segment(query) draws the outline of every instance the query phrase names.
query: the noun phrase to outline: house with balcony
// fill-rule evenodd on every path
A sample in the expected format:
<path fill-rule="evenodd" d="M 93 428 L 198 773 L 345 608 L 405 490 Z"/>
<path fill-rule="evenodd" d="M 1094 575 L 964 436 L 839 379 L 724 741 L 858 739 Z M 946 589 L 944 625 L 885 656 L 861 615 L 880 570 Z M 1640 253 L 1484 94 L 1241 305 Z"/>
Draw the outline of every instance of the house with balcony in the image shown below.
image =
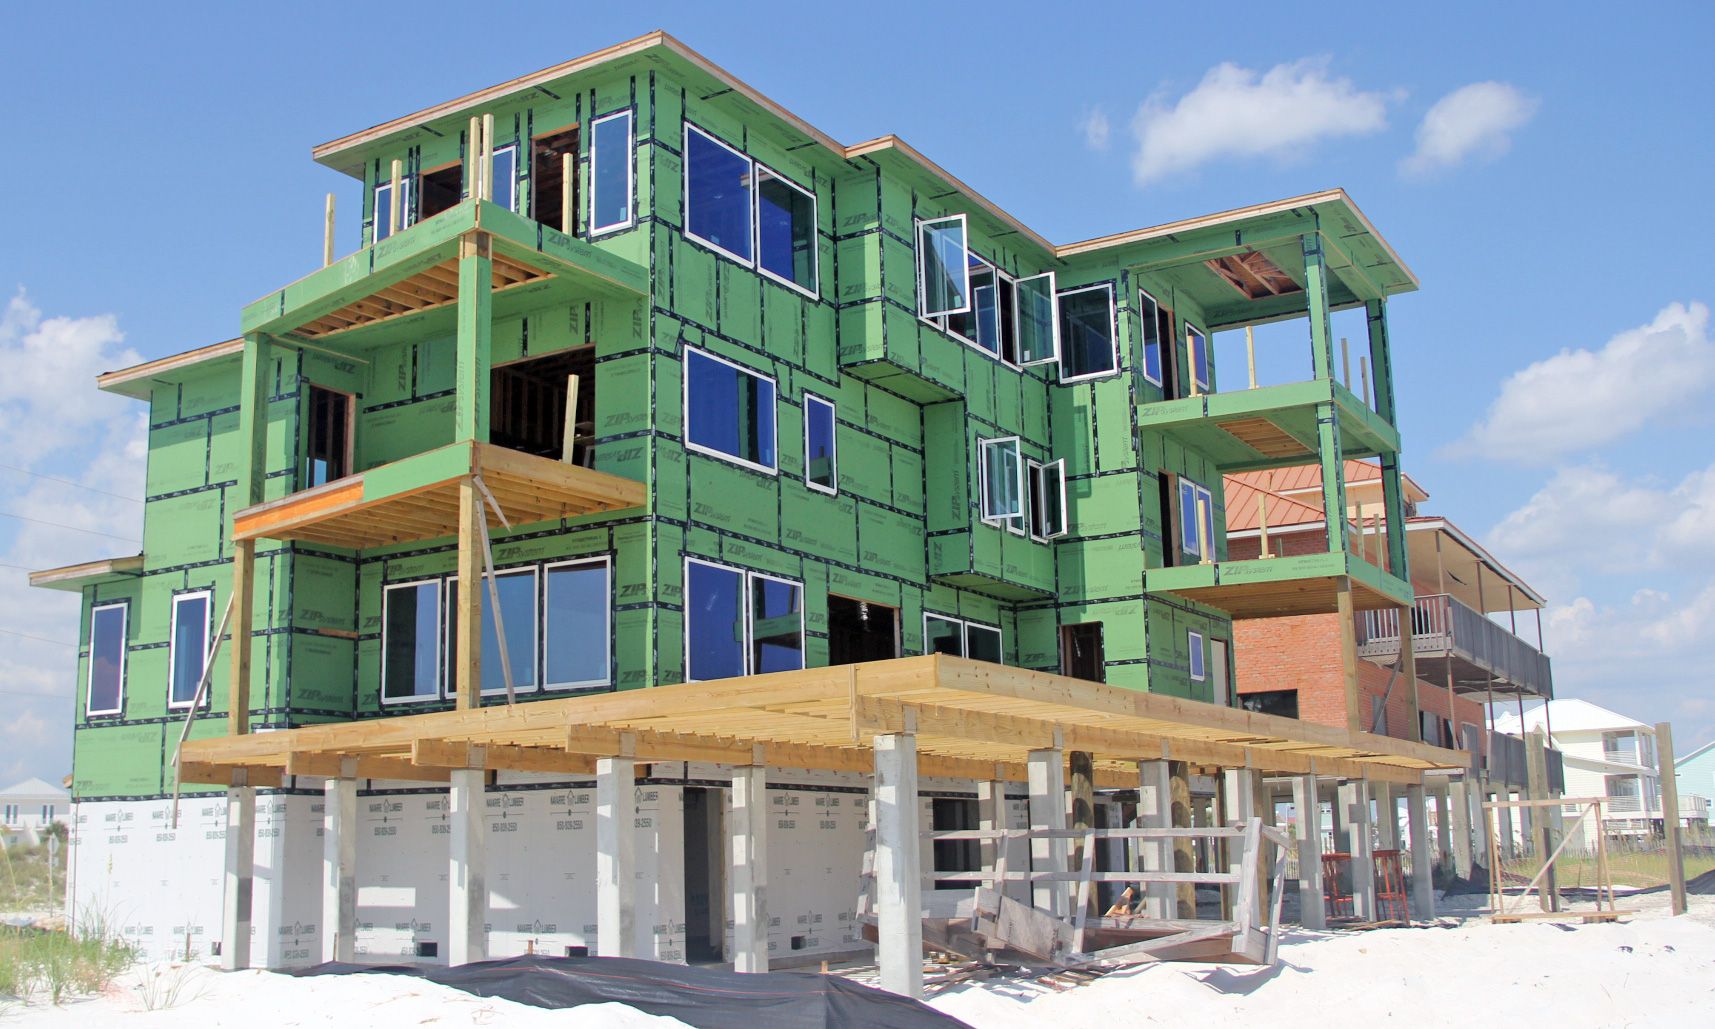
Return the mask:
<path fill-rule="evenodd" d="M 1234 625 L 1246 618 L 1402 609 L 1411 605 L 1386 304 L 1418 283 L 1344 191 L 1327 191 L 1057 246 L 896 136 L 842 145 L 665 33 L 654 33 L 319 145 L 315 160 L 349 177 L 361 215 L 331 231 L 323 266 L 243 307 L 240 338 L 102 375 L 98 386 L 148 405 L 150 429 L 142 553 L 36 573 L 34 583 L 83 596 L 74 776 L 77 881 L 130 904 L 126 933 L 155 945 L 219 943 L 230 967 L 301 964 L 323 957 L 467 961 L 486 953 L 589 951 L 748 966 L 865 946 L 853 907 L 871 775 L 910 775 L 876 846 L 915 853 L 918 828 L 964 828 L 1035 805 L 1054 820 L 1069 753 L 1092 759 L 1085 786 L 1136 791 L 1139 763 L 1398 782 L 1460 760 L 1433 744 L 1234 710 Z M 1309 463 L 1330 512 L 1346 511 L 1348 457 L 1376 460 L 1384 547 L 1351 547 L 1343 520 L 1279 559 L 1230 549 L 1224 473 Z M 1213 357 L 1213 333 L 1290 318 L 1302 327 L 1305 381 L 1259 390 L 1229 389 Z M 1366 318 L 1376 397 L 1360 399 L 1335 378 L 1330 319 L 1344 310 Z M 732 832 L 762 862 L 722 863 Z"/>
<path fill-rule="evenodd" d="M 65 790 L 38 778 L 29 778 L 0 790 L 0 844 L 9 845 L 15 842 L 37 843 L 53 824 L 66 822 L 69 812 L 69 796 Z"/>

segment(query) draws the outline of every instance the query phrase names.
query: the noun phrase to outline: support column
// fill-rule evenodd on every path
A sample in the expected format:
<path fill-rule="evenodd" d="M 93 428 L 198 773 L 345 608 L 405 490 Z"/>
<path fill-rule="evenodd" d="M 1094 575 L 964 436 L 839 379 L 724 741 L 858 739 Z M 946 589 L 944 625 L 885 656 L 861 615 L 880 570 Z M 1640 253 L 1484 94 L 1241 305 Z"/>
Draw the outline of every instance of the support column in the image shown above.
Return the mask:
<path fill-rule="evenodd" d="M 484 232 L 472 232 L 460 238 L 458 248 L 458 294 L 456 320 L 455 392 L 454 402 L 455 418 L 453 440 L 486 442 L 490 439 L 488 409 L 491 360 L 492 282 L 491 236 Z"/>
<path fill-rule="evenodd" d="M 1300 922 L 1305 929 L 1320 930 L 1326 928 L 1326 920 L 1321 855 L 1321 801 L 1316 777 L 1312 774 L 1293 777 L 1293 799 L 1297 820 L 1297 850 L 1299 873 Z"/>
<path fill-rule="evenodd" d="M 1686 914 L 1688 909 L 1682 849 L 1677 780 L 1678 771 L 1673 742 L 1671 723 L 1664 722 L 1655 724 L 1658 777 L 1661 791 L 1664 834 L 1669 867 L 1670 909 L 1674 916 Z M 1647 816 L 1649 796 L 1640 786 L 1640 804 Z"/>
<path fill-rule="evenodd" d="M 1433 790 L 1433 796 L 1436 814 L 1437 840 L 1437 863 L 1444 868 L 1452 865 L 1452 835 L 1450 817 L 1449 787 L 1444 783 Z"/>
<path fill-rule="evenodd" d="M 1361 709 L 1356 636 L 1356 616 L 1350 580 L 1341 576 L 1336 587 L 1337 618 L 1339 625 L 1339 652 L 1347 730 L 1353 733 L 1368 732 L 1371 726 L 1365 723 Z M 1346 522 L 1342 506 L 1339 524 L 1341 533 Z"/>
<path fill-rule="evenodd" d="M 921 999 L 923 993 L 920 848 L 921 843 L 916 744 L 914 734 L 878 734 L 874 739 L 876 832 L 875 873 L 878 921 L 878 958 L 881 988 L 904 996 Z"/>
<path fill-rule="evenodd" d="M 1398 811 L 1398 798 L 1395 787 L 1390 783 L 1376 782 L 1371 787 L 1375 800 L 1377 836 L 1380 850 L 1400 850 Z"/>
<path fill-rule="evenodd" d="M 223 921 L 220 962 L 223 970 L 232 971 L 251 968 L 252 900 L 254 881 L 255 814 L 255 789 L 247 785 L 232 785 L 227 792 L 227 821 L 224 840 L 225 860 L 223 901 Z"/>
<path fill-rule="evenodd" d="M 1256 814 L 1256 790 L 1257 772 L 1247 768 L 1231 768 L 1223 770 L 1221 794 L 1224 806 L 1221 818 L 1223 824 L 1245 826 Z M 1241 840 L 1224 840 L 1225 864 L 1228 872 L 1242 877 L 1245 872 Z M 1233 917 L 1233 910 L 1242 889 L 1235 885 L 1221 888 L 1223 917 Z M 1265 893 L 1259 890 L 1259 897 L 1266 899 Z M 1254 912 L 1249 912 L 1246 917 L 1254 917 Z"/>
<path fill-rule="evenodd" d="M 1460 878 L 1468 881 L 1473 878 L 1474 868 L 1473 837 L 1473 823 L 1470 816 L 1469 786 L 1463 782 L 1456 782 L 1449 785 L 1451 815 L 1449 823 L 1455 874 Z"/>
<path fill-rule="evenodd" d="M 357 919 L 356 882 L 357 783 L 354 778 L 328 778 L 324 784 L 322 909 L 321 922 L 321 952 L 323 961 L 351 963 L 354 959 L 354 943 Z"/>
<path fill-rule="evenodd" d="M 1094 826 L 1094 787 L 1093 754 L 1081 751 L 1072 751 L 1067 754 L 1070 773 L 1070 828 L 1086 830 Z M 1084 865 L 1086 840 L 1080 839 L 1071 842 L 1069 868 L 1074 871 L 1081 871 Z M 1073 905 L 1077 903 L 1078 892 L 1075 884 L 1067 884 L 1068 903 Z M 1099 891 L 1092 891 L 1090 903 L 1093 911 L 1099 904 Z"/>
<path fill-rule="evenodd" d="M 1169 761 L 1146 761 L 1139 763 L 1139 789 L 1138 828 L 1164 829 L 1173 827 L 1172 780 Z M 1145 890 L 1145 912 L 1149 917 L 1171 919 L 1177 917 L 1177 891 L 1173 883 L 1148 883 Z M 1172 839 L 1139 841 L 1140 869 L 1148 871 L 1168 871 L 1174 868 Z"/>
<path fill-rule="evenodd" d="M 754 765 L 734 767 L 732 774 L 732 808 L 729 818 L 734 955 L 734 970 L 740 972 L 767 972 L 769 967 L 768 922 L 766 891 L 768 877 L 767 856 L 768 815 L 765 767 Z"/>
<path fill-rule="evenodd" d="M 1433 861 L 1429 833 L 1425 787 L 1421 784 L 1408 786 L 1406 792 L 1412 869 L 1411 908 L 1417 918 L 1428 919 L 1435 917 L 1435 908 L 1433 882 Z"/>
<path fill-rule="evenodd" d="M 1171 797 L 1171 826 L 1178 828 L 1191 828 L 1194 822 L 1189 781 L 1189 765 L 1182 761 L 1169 761 Z M 1181 837 L 1173 841 L 1173 869 L 1177 872 L 1189 873 L 1195 871 L 1195 851 L 1192 839 Z M 1175 884 L 1176 906 L 1182 917 L 1196 918 L 1196 903 L 1195 884 L 1186 882 Z"/>
<path fill-rule="evenodd" d="M 1029 808 L 1031 829 L 1066 829 L 1066 810 L 1063 752 L 1056 748 L 1028 752 Z M 1065 872 L 1067 868 L 1066 840 L 1061 839 L 1031 840 L 1031 868 L 1037 872 Z M 1066 901 L 1068 882 L 1039 883 L 1032 890 L 1033 906 L 1058 916 L 1065 916 L 1070 911 Z"/>
<path fill-rule="evenodd" d="M 458 483 L 459 513 L 459 531 L 457 541 L 457 575 L 459 584 L 454 622 L 452 648 L 454 655 L 452 674 L 456 696 L 456 707 L 460 710 L 471 710 L 481 706 L 481 606 L 483 602 L 484 568 L 480 520 L 486 517 L 483 507 L 483 500 L 471 479 L 465 478 Z"/>
<path fill-rule="evenodd" d="M 635 762 L 628 758 L 611 757 L 597 759 L 597 804 L 596 827 L 597 861 L 597 956 L 635 957 L 635 912 L 634 893 L 635 871 Z"/>
<path fill-rule="evenodd" d="M 479 769 L 453 769 L 450 774 L 448 797 L 449 845 L 449 889 L 448 966 L 456 966 L 487 960 L 487 926 L 486 841 L 483 822 L 487 773 Z"/>
<path fill-rule="evenodd" d="M 1345 816 L 1347 835 L 1347 849 L 1351 856 L 1352 895 L 1354 915 L 1362 922 L 1374 921 L 1376 917 L 1376 894 L 1370 802 L 1370 784 L 1362 780 L 1347 781 L 1339 790 L 1341 806 Z"/>
<path fill-rule="evenodd" d="M 1540 728 L 1528 733 L 1526 738 L 1528 785 L 1530 798 L 1534 801 L 1547 800 L 1550 796 L 1547 772 L 1546 735 Z M 1537 860 L 1545 862 L 1553 852 L 1556 842 L 1550 833 L 1551 811 L 1546 807 L 1530 808 L 1533 840 Z M 1558 910 L 1558 892 L 1555 872 L 1550 868 L 1541 880 L 1539 894 L 1542 911 Z"/>
<path fill-rule="evenodd" d="M 1013 828 L 1006 792 L 1006 782 L 1001 780 L 978 781 L 979 828 L 985 830 L 1001 830 Z M 983 841 L 981 849 L 981 860 L 985 870 L 995 870 L 999 858 L 1004 854 L 1009 872 L 1016 873 L 1029 871 L 1029 852 L 1024 840 Z M 997 883 L 995 887 L 996 891 L 1022 903 L 1029 903 L 1029 884 L 1022 882 Z"/>
<path fill-rule="evenodd" d="M 1515 856 L 1516 846 L 1514 827 L 1513 808 L 1499 807 L 1496 811 L 1500 851 L 1496 856 L 1496 862 L 1502 862 Z M 1495 792 L 1495 800 L 1500 801 L 1511 801 L 1512 791 L 1504 788 Z"/>

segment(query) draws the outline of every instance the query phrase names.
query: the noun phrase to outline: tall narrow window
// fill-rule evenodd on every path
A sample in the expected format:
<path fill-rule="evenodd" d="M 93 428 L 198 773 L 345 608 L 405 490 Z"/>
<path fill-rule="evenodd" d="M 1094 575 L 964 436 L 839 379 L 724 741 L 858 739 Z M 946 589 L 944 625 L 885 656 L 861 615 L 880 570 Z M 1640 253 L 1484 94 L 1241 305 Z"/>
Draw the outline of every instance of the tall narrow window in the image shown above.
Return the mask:
<path fill-rule="evenodd" d="M 814 195 L 762 165 L 756 164 L 757 198 L 757 250 L 758 268 L 765 275 L 812 296 L 817 293 L 816 200 Z"/>
<path fill-rule="evenodd" d="M 389 179 L 376 186 L 374 190 L 373 223 L 372 242 L 380 242 L 392 234 L 392 213 L 391 208 L 392 184 Z M 414 179 L 405 176 L 401 180 L 400 201 L 397 226 L 401 231 L 410 225 L 412 220 L 412 202 L 414 198 Z"/>
<path fill-rule="evenodd" d="M 124 603 L 99 605 L 92 609 L 89 636 L 88 678 L 85 715 L 106 715 L 122 713 L 123 707 L 128 609 Z"/>
<path fill-rule="evenodd" d="M 597 234 L 629 226 L 632 222 L 631 205 L 633 181 L 632 113 L 625 110 L 597 119 L 592 127 L 590 232 Z"/>
<path fill-rule="evenodd" d="M 971 301 L 968 311 L 945 316 L 945 327 L 951 333 L 994 356 L 999 356 L 1000 352 L 998 279 L 995 267 L 972 253 L 967 262 Z"/>
<path fill-rule="evenodd" d="M 994 523 L 1020 519 L 1024 513 L 1024 466 L 1020 454 L 1018 437 L 980 440 L 981 516 L 984 521 Z"/>
<path fill-rule="evenodd" d="M 1181 550 L 1199 560 L 1213 560 L 1215 552 L 1214 518 L 1212 496 L 1208 489 L 1182 476 L 1178 481 L 1179 495 L 1181 536 Z"/>
<path fill-rule="evenodd" d="M 1206 677 L 1206 658 L 1204 637 L 1200 633 L 1193 631 L 1187 631 L 1188 665 L 1190 678 L 1195 681 L 1204 681 Z"/>
<path fill-rule="evenodd" d="M 529 568 L 497 572 L 493 583 L 498 595 L 514 692 L 533 691 L 536 687 L 537 620 L 536 599 L 536 569 Z M 500 655 L 500 636 L 485 574 L 479 585 L 482 641 L 480 668 L 481 689 L 484 694 L 504 694 L 506 689 L 505 670 Z M 457 668 L 456 613 L 461 583 L 453 576 L 447 579 L 447 664 L 449 669 Z"/>
<path fill-rule="evenodd" d="M 353 399 L 350 395 L 311 385 L 308 394 L 308 422 L 306 432 L 306 487 L 318 486 L 350 474 L 351 440 L 349 430 L 350 415 Z"/>
<path fill-rule="evenodd" d="M 804 667 L 802 586 L 798 583 L 750 572 L 751 634 L 749 670 L 751 674 L 796 670 Z"/>
<path fill-rule="evenodd" d="M 836 438 L 836 409 L 833 403 L 813 394 L 805 393 L 803 399 L 805 426 L 805 475 L 807 484 L 813 489 L 831 494 L 838 494 Z"/>
<path fill-rule="evenodd" d="M 685 129 L 685 230 L 686 234 L 747 265 L 753 264 L 752 235 L 752 207 L 753 195 L 752 166 L 749 158 L 688 123 Z"/>
<path fill-rule="evenodd" d="M 1142 334 L 1142 373 L 1145 379 L 1158 386 L 1163 383 L 1159 305 L 1148 293 L 1139 291 L 1139 317 Z"/>
<path fill-rule="evenodd" d="M 440 693 L 440 584 L 437 579 L 389 586 L 384 590 L 382 644 L 382 685 L 381 698 L 384 703 L 435 699 Z"/>
<path fill-rule="evenodd" d="M 687 679 L 694 681 L 803 668 L 803 611 L 801 583 L 695 559 L 686 559 L 685 602 Z"/>
<path fill-rule="evenodd" d="M 1016 303 L 1016 337 L 1017 361 L 1024 366 L 1057 361 L 1061 356 L 1061 337 L 1054 272 L 1046 273 L 1018 280 L 1015 287 Z"/>
<path fill-rule="evenodd" d="M 686 439 L 689 449 L 724 458 L 772 474 L 777 470 L 775 384 L 772 379 L 701 351 L 687 348 L 684 352 L 685 403 L 687 422 Z"/>
<path fill-rule="evenodd" d="M 1205 334 L 1191 325 L 1186 324 L 1188 356 L 1199 392 L 1207 392 L 1211 387 L 1209 352 Z"/>
<path fill-rule="evenodd" d="M 1067 529 L 1064 459 L 1044 464 L 1029 461 L 1030 519 L 1030 532 L 1032 537 L 1043 542 L 1066 535 Z"/>
<path fill-rule="evenodd" d="M 509 144 L 493 150 L 491 199 L 494 203 L 510 211 L 516 208 L 517 176 L 517 157 L 518 149 L 516 144 Z"/>
<path fill-rule="evenodd" d="M 920 314 L 926 317 L 961 313 L 970 310 L 969 255 L 967 241 L 967 220 L 964 214 L 921 221 L 918 226 L 918 263 Z"/>
<path fill-rule="evenodd" d="M 210 631 L 211 590 L 176 595 L 173 599 L 171 618 L 169 663 L 170 671 L 169 708 L 189 708 L 195 699 L 205 669 Z"/>
<path fill-rule="evenodd" d="M 546 571 L 544 653 L 545 685 L 547 689 L 579 688 L 606 685 L 611 681 L 611 569 L 606 557 L 547 565 Z"/>
<path fill-rule="evenodd" d="M 1105 284 L 1065 291 L 1059 294 L 1059 312 L 1061 352 L 1061 382 L 1067 382 L 1109 374 L 1117 369 L 1117 361 L 1114 343 L 1113 296 L 1111 286 Z"/>

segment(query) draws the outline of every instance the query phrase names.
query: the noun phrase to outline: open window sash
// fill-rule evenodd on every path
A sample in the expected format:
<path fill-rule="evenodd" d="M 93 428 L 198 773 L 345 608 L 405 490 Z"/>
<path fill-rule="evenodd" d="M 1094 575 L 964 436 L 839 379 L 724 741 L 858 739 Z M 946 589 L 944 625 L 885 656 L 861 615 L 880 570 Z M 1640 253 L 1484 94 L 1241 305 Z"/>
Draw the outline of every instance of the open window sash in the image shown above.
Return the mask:
<path fill-rule="evenodd" d="M 1055 273 L 1050 271 L 1015 282 L 1016 349 L 1019 365 L 1026 366 L 1055 362 L 1060 359 L 1060 345 Z"/>
<path fill-rule="evenodd" d="M 946 217 L 921 221 L 918 226 L 918 276 L 920 315 L 929 317 L 970 312 L 971 306 L 967 220 L 964 213 Z"/>
<path fill-rule="evenodd" d="M 1043 542 L 1066 535 L 1068 530 L 1065 484 L 1065 460 L 1061 459 L 1043 464 L 1030 461 L 1031 491 L 1031 536 Z"/>
<path fill-rule="evenodd" d="M 983 522 L 999 524 L 1021 522 L 1024 515 L 1025 467 L 1021 456 L 1018 436 L 981 440 L 982 483 L 981 512 Z"/>

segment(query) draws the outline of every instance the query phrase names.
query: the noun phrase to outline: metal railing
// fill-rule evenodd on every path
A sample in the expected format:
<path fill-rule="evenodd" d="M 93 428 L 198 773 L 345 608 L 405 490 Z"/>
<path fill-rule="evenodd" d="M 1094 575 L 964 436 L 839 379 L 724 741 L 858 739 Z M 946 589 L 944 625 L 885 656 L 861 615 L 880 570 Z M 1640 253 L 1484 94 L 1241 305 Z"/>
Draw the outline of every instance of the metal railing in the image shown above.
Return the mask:
<path fill-rule="evenodd" d="M 1544 696 L 1553 696 L 1550 658 L 1503 627 L 1448 594 L 1420 595 L 1415 602 L 1412 625 L 1414 653 L 1420 657 L 1460 658 L 1494 675 L 1497 683 L 1523 687 Z M 1364 612 L 1359 621 L 1359 657 L 1391 659 L 1400 653 L 1400 612 L 1392 608 Z"/>

